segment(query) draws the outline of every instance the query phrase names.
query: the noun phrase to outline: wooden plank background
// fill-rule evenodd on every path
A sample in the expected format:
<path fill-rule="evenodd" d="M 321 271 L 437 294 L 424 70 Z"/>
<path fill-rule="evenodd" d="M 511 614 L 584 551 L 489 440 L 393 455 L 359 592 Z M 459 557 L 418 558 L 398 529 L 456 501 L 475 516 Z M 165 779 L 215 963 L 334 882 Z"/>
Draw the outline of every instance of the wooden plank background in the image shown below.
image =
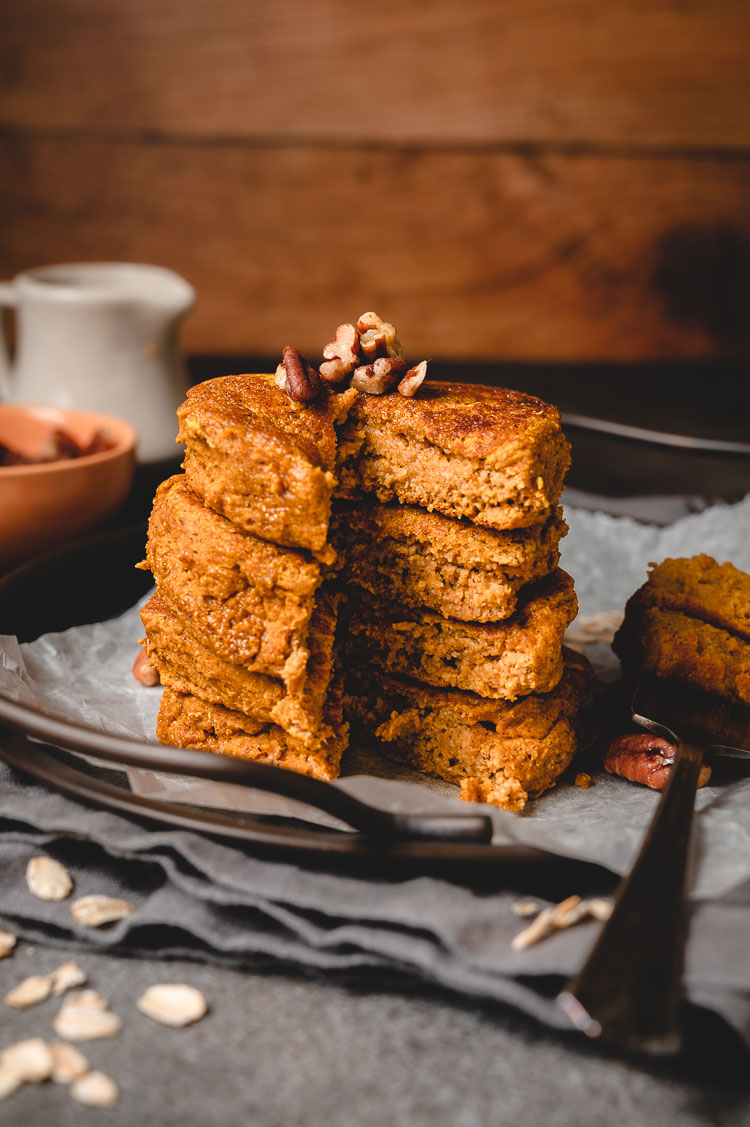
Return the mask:
<path fill-rule="evenodd" d="M 521 5 L 502 0 L 386 0 L 376 9 L 346 0 L 278 0 L 272 5 L 236 0 L 25 0 L 5 13 L 0 51 L 0 275 L 44 262 L 112 258 L 158 262 L 182 272 L 200 292 L 183 337 L 189 351 L 276 353 L 288 342 L 315 353 L 337 323 L 373 306 L 396 322 L 410 353 L 451 359 L 592 360 L 746 357 L 750 351 L 750 6 L 746 0 L 531 0 Z"/>

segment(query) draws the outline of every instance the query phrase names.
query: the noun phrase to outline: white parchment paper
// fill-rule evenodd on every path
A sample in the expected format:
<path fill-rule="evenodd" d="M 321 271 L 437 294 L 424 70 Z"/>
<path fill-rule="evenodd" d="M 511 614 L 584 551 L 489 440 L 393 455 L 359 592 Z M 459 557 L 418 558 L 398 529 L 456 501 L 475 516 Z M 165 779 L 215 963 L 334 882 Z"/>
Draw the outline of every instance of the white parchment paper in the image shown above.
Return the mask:
<path fill-rule="evenodd" d="M 142 630 L 138 605 L 117 619 L 46 636 L 21 646 L 14 637 L 0 637 L 0 695 L 53 716 L 82 723 L 100 731 L 156 742 L 154 732 L 161 691 L 142 687 L 130 675 Z M 629 595 L 644 581 L 649 561 L 704 552 L 750 572 L 750 496 L 738 504 L 715 506 L 662 528 L 604 514 L 566 508 L 570 532 L 563 543 L 562 566 L 574 576 L 583 618 L 622 610 Z M 518 815 L 478 806 L 493 817 L 496 842 L 516 841 L 606 865 L 618 873 L 626 871 L 635 856 L 659 797 L 657 793 L 602 773 L 595 775 L 590 789 L 584 790 L 565 779 Z M 698 795 L 694 897 L 716 897 L 750 878 L 750 777 L 704 788 Z M 357 746 L 347 753 L 339 785 L 366 801 L 394 811 L 467 812 L 471 807 L 457 799 L 458 789 L 387 762 Z M 139 770 L 128 772 L 132 788 L 140 794 L 193 804 L 305 818 L 318 824 L 341 825 L 328 816 L 287 800 L 235 784 L 218 784 Z M 582 646 L 602 678 L 615 679 L 618 665 L 605 643 Z"/>

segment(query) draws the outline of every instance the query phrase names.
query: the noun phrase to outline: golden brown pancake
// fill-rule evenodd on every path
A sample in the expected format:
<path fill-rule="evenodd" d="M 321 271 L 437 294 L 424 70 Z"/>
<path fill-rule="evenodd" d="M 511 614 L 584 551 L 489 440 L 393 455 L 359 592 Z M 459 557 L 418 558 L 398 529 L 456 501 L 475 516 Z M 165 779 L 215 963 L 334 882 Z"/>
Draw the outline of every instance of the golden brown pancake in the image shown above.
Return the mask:
<path fill-rule="evenodd" d="M 510 619 L 488 624 L 459 621 L 425 610 L 379 600 L 353 586 L 349 587 L 345 616 L 345 645 L 350 667 L 365 662 L 388 673 L 409 677 L 437 687 L 451 687 L 470 691 L 488 698 L 512 699 L 534 692 L 547 692 L 554 688 L 563 674 L 562 646 L 565 630 L 577 613 L 577 602 L 571 577 L 559 569 L 546 578 L 524 589 L 522 604 Z"/>
<path fill-rule="evenodd" d="M 375 736 L 383 753 L 422 772 L 462 785 L 461 797 L 474 801 L 488 801 L 509 809 L 521 810 L 527 801 L 551 786 L 571 761 L 576 749 L 576 718 L 591 681 L 591 669 L 583 656 L 564 650 L 565 671 L 558 685 L 550 693 L 526 695 L 513 702 L 485 699 L 473 693 L 433 688 L 412 680 L 384 673 L 375 665 L 362 665 L 349 672 L 345 697 L 345 715 Z"/>
<path fill-rule="evenodd" d="M 546 519 L 559 499 L 570 456 L 557 409 L 539 399 L 517 391 L 473 385 L 427 382 L 413 399 L 399 395 L 369 396 L 362 393 L 352 402 L 340 431 L 338 457 L 339 496 L 354 498 L 372 492 L 381 501 L 397 500 L 496 529 L 527 527 Z"/>
<path fill-rule="evenodd" d="M 338 554 L 336 569 L 341 580 L 353 581 L 372 594 L 414 607 L 425 607 L 449 617 L 475 622 L 497 622 L 510 616 L 515 610 L 518 593 L 525 584 L 546 575 L 555 568 L 559 559 L 559 542 L 568 529 L 558 508 L 545 522 L 528 529 L 497 531 L 442 516 L 411 505 L 383 505 L 359 502 L 335 504 L 331 535 Z"/>
<path fill-rule="evenodd" d="M 336 443 L 334 422 L 346 403 L 357 393 L 327 394 L 302 408 L 275 386 L 273 374 L 246 374 L 209 380 L 191 389 L 178 412 L 180 426 L 178 440 L 186 443 L 184 470 L 191 488 L 211 507 L 245 531 L 275 543 L 320 551 L 325 548 L 334 478 Z"/>
<path fill-rule="evenodd" d="M 199 749 L 285 768 L 326 780 L 338 777 L 342 752 L 346 746 L 348 725 L 342 721 L 340 682 L 334 681 L 328 694 L 324 716 L 326 730 L 332 734 L 316 748 L 307 747 L 278 726 L 255 721 L 246 715 L 168 688 L 164 689 L 157 724 L 157 736 L 161 742 L 174 746 Z"/>
<path fill-rule="evenodd" d="M 174 476 L 158 486 L 150 519 L 146 561 L 164 598 L 188 623 L 193 635 L 227 661 L 282 680 L 290 692 L 299 692 L 304 684 L 309 653 L 307 639 L 315 593 L 321 581 L 319 565 L 302 551 L 277 546 L 245 533 L 201 502 L 182 476 Z"/>
<path fill-rule="evenodd" d="M 626 678 L 633 681 L 643 672 L 678 681 L 745 705 L 750 704 L 750 576 L 728 563 L 720 565 L 710 556 L 702 554 L 691 558 L 667 559 L 651 567 L 647 581 L 628 601 L 623 622 L 613 641 L 613 650 L 620 656 Z"/>
<path fill-rule="evenodd" d="M 141 616 L 147 636 L 145 646 L 150 664 L 158 671 L 161 684 L 246 715 L 261 723 L 277 725 L 308 747 L 315 747 L 333 734 L 322 724 L 322 713 L 332 672 L 333 648 L 338 598 L 321 589 L 317 594 L 307 638 L 310 653 L 303 689 L 297 694 L 288 693 L 282 681 L 227 661 L 195 636 L 184 619 L 172 609 L 157 591 L 141 610 Z"/>

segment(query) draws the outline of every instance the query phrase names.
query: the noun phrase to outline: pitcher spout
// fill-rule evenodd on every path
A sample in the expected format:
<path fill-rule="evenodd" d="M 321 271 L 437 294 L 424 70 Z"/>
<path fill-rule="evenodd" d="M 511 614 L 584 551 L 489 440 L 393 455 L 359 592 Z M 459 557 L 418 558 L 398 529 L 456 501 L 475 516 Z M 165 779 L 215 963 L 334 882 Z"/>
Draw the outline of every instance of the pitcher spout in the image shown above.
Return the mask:
<path fill-rule="evenodd" d="M 165 306 L 169 308 L 174 319 L 179 321 L 192 309 L 196 301 L 196 293 L 194 289 L 186 280 L 176 273 L 165 268 L 156 268 L 163 277 L 163 298 Z"/>

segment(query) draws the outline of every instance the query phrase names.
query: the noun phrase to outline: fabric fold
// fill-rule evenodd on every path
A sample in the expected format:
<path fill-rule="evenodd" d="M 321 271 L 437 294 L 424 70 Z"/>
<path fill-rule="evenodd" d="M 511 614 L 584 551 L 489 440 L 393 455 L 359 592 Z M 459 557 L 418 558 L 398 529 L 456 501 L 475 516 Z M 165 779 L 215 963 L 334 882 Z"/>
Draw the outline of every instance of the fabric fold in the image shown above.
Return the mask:
<path fill-rule="evenodd" d="M 432 875 L 368 876 L 266 857 L 250 849 L 188 831 L 172 830 L 95 808 L 57 794 L 0 764 L 0 916 L 3 923 L 27 941 L 77 949 L 196 960 L 256 970 L 282 968 L 374 984 L 400 982 L 439 986 L 463 998 L 495 1001 L 519 1010 L 550 1027 L 565 1030 L 568 1022 L 553 1000 L 556 991 L 581 964 L 597 933 L 593 921 L 561 932 L 524 951 L 514 951 L 511 939 L 528 923 L 513 912 L 514 901 L 529 897 L 523 888 L 505 888 L 501 869 L 494 888 L 485 875 L 482 885 Z M 686 989 L 689 999 L 722 1015 L 750 1046 L 750 957 L 743 938 L 750 923 L 750 883 L 721 899 L 696 904 L 693 911 L 687 957 Z M 70 899 L 60 902 L 40 901 L 29 892 L 24 876 L 28 860 L 42 852 L 58 858 L 69 869 L 76 885 Z M 106 893 L 132 901 L 134 915 L 102 929 L 85 928 L 72 921 L 70 900 L 87 893 Z M 601 888 L 565 888 L 559 895 L 601 893 Z M 550 901 L 534 897 L 541 908 Z"/>

